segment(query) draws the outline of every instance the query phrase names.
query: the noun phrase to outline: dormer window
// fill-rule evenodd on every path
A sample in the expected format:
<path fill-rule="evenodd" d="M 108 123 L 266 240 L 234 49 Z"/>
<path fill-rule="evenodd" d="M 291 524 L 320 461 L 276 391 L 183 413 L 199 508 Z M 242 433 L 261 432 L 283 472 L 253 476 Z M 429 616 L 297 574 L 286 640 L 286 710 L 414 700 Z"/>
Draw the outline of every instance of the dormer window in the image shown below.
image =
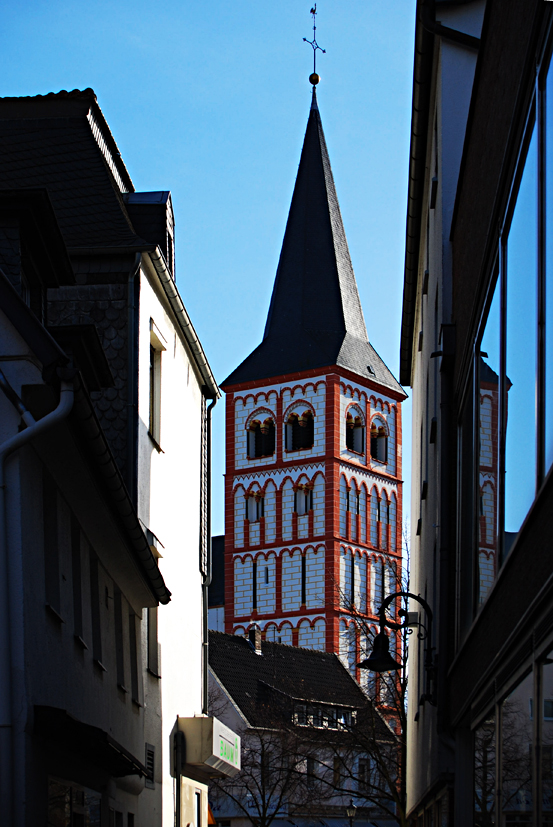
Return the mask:
<path fill-rule="evenodd" d="M 346 445 L 347 449 L 356 453 L 363 454 L 365 449 L 365 430 L 364 423 L 361 416 L 355 414 L 355 410 L 352 412 L 348 412 L 346 418 Z"/>
<path fill-rule="evenodd" d="M 248 457 L 252 459 L 273 456 L 275 449 L 275 427 L 273 419 L 269 417 L 263 420 L 255 419 L 249 424 L 247 435 L 248 443 Z"/>
<path fill-rule="evenodd" d="M 382 463 L 386 463 L 388 458 L 388 437 L 384 425 L 378 424 L 378 420 L 372 423 L 371 428 L 371 458 Z"/>
<path fill-rule="evenodd" d="M 311 410 L 306 410 L 302 413 L 293 412 L 289 415 L 286 424 L 286 450 L 291 451 L 309 449 L 313 447 L 314 441 L 314 419 Z"/>

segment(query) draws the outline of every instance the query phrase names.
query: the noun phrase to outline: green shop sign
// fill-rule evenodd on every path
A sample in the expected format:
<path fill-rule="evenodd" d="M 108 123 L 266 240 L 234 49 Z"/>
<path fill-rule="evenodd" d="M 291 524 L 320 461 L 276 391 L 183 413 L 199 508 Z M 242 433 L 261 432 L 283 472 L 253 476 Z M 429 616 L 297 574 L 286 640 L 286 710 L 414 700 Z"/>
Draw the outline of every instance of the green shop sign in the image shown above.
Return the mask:
<path fill-rule="evenodd" d="M 238 755 L 239 757 L 238 739 L 235 738 L 234 744 L 222 736 L 220 736 L 220 757 L 234 766 L 238 766 Z"/>

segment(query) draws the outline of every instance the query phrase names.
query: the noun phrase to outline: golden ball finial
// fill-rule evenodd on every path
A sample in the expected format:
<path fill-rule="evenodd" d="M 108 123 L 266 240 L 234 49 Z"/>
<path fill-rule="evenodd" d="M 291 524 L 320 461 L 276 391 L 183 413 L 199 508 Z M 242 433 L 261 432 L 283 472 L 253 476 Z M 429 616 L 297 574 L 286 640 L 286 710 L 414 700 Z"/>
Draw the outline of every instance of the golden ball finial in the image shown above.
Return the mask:
<path fill-rule="evenodd" d="M 312 85 L 315 86 L 320 82 L 320 77 L 317 73 L 313 72 L 309 77 L 309 80 Z"/>

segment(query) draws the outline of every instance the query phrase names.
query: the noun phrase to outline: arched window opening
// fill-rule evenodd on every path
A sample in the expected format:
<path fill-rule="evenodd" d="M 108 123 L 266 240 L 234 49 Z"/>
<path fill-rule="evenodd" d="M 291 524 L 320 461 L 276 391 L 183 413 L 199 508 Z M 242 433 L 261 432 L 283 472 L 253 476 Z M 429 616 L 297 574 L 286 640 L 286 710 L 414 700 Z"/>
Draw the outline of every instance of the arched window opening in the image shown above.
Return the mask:
<path fill-rule="evenodd" d="M 299 484 L 294 491 L 294 511 L 300 516 L 307 514 L 311 510 L 313 509 L 313 490 L 312 486 Z"/>
<path fill-rule="evenodd" d="M 246 507 L 245 514 L 245 518 L 251 522 L 258 522 L 264 515 L 264 497 L 258 493 L 245 498 Z"/>
<path fill-rule="evenodd" d="M 386 463 L 388 458 L 388 438 L 386 433 L 386 429 L 381 425 L 379 426 L 373 421 L 370 434 L 371 438 L 371 458 L 379 462 Z"/>
<path fill-rule="evenodd" d="M 363 454 L 365 449 L 365 427 L 362 419 L 360 415 L 353 416 L 351 412 L 348 412 L 346 419 L 346 445 L 347 449 L 357 453 Z"/>
<path fill-rule="evenodd" d="M 304 450 L 312 448 L 314 443 L 314 420 L 312 412 L 306 409 L 301 415 L 295 412 L 290 414 L 286 423 L 286 450 L 291 451 L 300 450 Z"/>
<path fill-rule="evenodd" d="M 248 457 L 252 459 L 273 456 L 275 449 L 275 425 L 273 419 L 269 417 L 263 421 L 256 419 L 253 420 L 248 427 Z"/>

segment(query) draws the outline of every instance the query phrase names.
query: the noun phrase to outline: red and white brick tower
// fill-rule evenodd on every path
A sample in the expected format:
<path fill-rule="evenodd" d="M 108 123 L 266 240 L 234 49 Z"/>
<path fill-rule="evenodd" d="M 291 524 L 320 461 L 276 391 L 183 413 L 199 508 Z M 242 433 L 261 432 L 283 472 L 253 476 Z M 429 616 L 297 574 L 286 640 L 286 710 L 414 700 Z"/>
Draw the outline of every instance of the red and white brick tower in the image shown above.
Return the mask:
<path fill-rule="evenodd" d="M 269 640 L 340 653 L 353 671 L 366 647 L 351 616 L 356 611 L 376 623 L 376 612 L 384 594 L 394 591 L 401 571 L 401 403 L 406 394 L 369 343 L 339 207 L 314 89 L 313 99 L 263 341 L 222 384 L 226 394 L 225 589 L 225 631 L 241 635 L 255 621 Z"/>

